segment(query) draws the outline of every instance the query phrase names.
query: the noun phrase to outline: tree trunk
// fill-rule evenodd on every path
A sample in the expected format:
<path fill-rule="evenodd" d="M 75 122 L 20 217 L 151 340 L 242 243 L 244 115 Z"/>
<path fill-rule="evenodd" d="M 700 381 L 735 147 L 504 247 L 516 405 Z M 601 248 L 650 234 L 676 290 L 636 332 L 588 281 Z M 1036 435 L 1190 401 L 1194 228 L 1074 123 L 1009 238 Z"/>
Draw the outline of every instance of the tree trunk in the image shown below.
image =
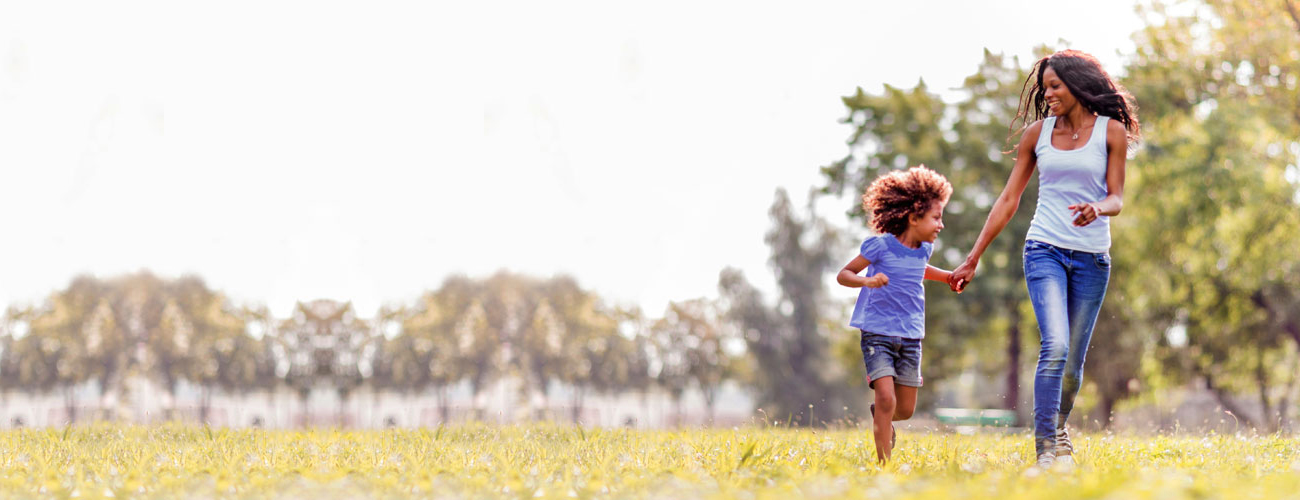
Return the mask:
<path fill-rule="evenodd" d="M 65 407 L 69 424 L 74 424 L 77 419 L 77 413 L 75 397 L 75 387 L 65 387 L 64 390 Z"/>
<path fill-rule="evenodd" d="M 1113 423 L 1113 415 L 1114 407 L 1119 399 L 1118 394 L 1122 394 L 1125 392 L 1117 391 L 1101 391 L 1098 410 L 1102 429 L 1110 429 Z"/>
<path fill-rule="evenodd" d="M 1251 427 L 1258 427 L 1254 420 L 1232 401 L 1229 393 L 1224 389 L 1215 385 L 1212 376 L 1206 373 L 1202 373 L 1207 389 L 1209 389 L 1222 409 L 1234 416 L 1238 423 L 1244 423 Z"/>
<path fill-rule="evenodd" d="M 119 390 L 117 377 L 110 376 L 104 376 L 101 385 L 101 392 L 99 400 L 98 409 L 99 418 L 110 420 L 115 420 L 115 408 L 118 404 L 116 394 Z M 110 407 L 110 402 L 114 403 Z"/>
<path fill-rule="evenodd" d="M 1255 375 L 1261 406 L 1261 418 L 1267 430 L 1271 433 L 1276 433 L 1278 429 L 1278 423 L 1274 417 L 1274 412 L 1269 395 L 1270 385 L 1268 379 L 1267 373 L 1264 366 L 1263 355 L 1258 354 Z"/>
<path fill-rule="evenodd" d="M 1284 433 L 1290 433 L 1292 430 L 1290 412 L 1297 388 L 1300 384 L 1300 365 L 1300 352 L 1297 352 L 1297 356 L 1292 358 L 1291 369 L 1292 376 L 1286 387 L 1278 407 L 1278 431 Z"/>
<path fill-rule="evenodd" d="M 586 389 L 575 385 L 574 390 L 574 396 L 572 400 L 571 417 L 574 424 L 578 423 L 580 419 L 583 407 Z"/>
<path fill-rule="evenodd" d="M 1293 428 L 1290 415 L 1293 403 L 1300 394 L 1296 394 L 1300 388 L 1300 326 L 1293 322 L 1288 322 L 1284 328 L 1291 336 L 1295 342 L 1296 356 L 1292 356 L 1292 367 L 1289 371 L 1292 375 L 1279 407 L 1280 419 L 1280 431 L 1288 433 L 1292 432 Z"/>
<path fill-rule="evenodd" d="M 702 393 L 705 400 L 708 423 L 710 426 L 714 425 L 715 416 L 714 411 L 715 407 L 717 388 L 713 387 L 711 388 L 702 388 Z"/>
<path fill-rule="evenodd" d="M 333 420 L 339 428 L 347 428 L 347 406 L 350 401 L 351 391 L 338 391 L 339 397 L 339 403 L 337 407 L 338 408 Z"/>
<path fill-rule="evenodd" d="M 266 410 L 263 415 L 262 419 L 263 423 L 262 427 L 267 427 L 271 426 L 273 414 L 275 417 L 276 426 L 279 427 L 281 421 L 279 418 L 280 413 L 276 403 L 276 393 L 279 392 L 275 389 L 266 389 Z"/>
<path fill-rule="evenodd" d="M 439 425 L 445 425 L 449 423 L 449 410 L 450 410 L 448 390 L 446 386 L 440 386 L 435 389 L 440 420 Z"/>
<path fill-rule="evenodd" d="M 176 419 L 176 413 L 177 381 L 170 377 L 165 376 L 164 379 L 166 386 L 168 397 L 166 403 L 163 408 L 163 412 L 164 420 L 168 421 Z"/>
<path fill-rule="evenodd" d="M 1020 391 L 1020 368 L 1021 344 L 1020 317 L 1017 306 L 1013 306 L 1008 309 L 1012 312 L 1010 326 L 1008 333 L 1007 354 L 1007 367 L 1005 392 L 1006 408 L 1014 412 L 1017 424 L 1026 420 L 1021 414 L 1019 405 Z"/>
<path fill-rule="evenodd" d="M 199 420 L 200 424 L 207 424 L 210 409 L 211 389 L 205 385 L 201 392 L 199 406 Z"/>

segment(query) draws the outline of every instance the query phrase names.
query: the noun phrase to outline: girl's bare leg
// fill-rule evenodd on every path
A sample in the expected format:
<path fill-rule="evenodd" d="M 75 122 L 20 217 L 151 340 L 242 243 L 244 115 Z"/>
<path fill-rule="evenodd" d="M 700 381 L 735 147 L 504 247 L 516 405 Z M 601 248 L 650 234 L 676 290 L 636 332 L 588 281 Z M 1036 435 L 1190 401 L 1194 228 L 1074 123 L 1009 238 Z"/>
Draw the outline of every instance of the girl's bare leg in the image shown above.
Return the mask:
<path fill-rule="evenodd" d="M 892 449 L 891 444 L 893 436 L 893 429 L 892 422 L 896 408 L 897 399 L 895 393 L 894 377 L 888 376 L 877 379 L 872 383 L 875 393 L 875 399 L 873 417 L 873 431 L 878 459 L 882 463 L 887 462 L 890 457 Z M 913 407 L 916 402 L 913 398 Z"/>
<path fill-rule="evenodd" d="M 918 390 L 920 388 L 901 385 L 895 385 L 896 405 L 892 420 L 895 421 L 908 420 L 913 414 L 916 406 Z"/>

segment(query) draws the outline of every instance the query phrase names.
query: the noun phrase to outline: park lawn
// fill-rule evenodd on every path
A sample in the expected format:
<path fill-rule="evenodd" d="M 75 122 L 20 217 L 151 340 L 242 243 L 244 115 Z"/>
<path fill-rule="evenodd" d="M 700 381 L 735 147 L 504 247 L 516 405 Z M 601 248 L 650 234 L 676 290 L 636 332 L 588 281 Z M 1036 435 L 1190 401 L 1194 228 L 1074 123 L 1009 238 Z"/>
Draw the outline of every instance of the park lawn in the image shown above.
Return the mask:
<path fill-rule="evenodd" d="M 781 499 L 787 498 L 1032 499 L 1300 498 L 1300 439 L 1266 436 L 1198 435 L 1156 436 L 1082 435 L 1075 438 L 1079 465 L 1075 471 L 1025 474 L 1033 449 L 1028 435 L 974 435 L 900 433 L 894 462 L 878 467 L 870 433 L 854 429 L 822 430 L 774 428 L 656 430 L 590 429 L 546 424 L 502 426 L 475 425 L 409 430 L 344 431 L 323 429 L 302 431 L 208 429 L 175 425 L 151 427 L 102 425 L 81 427 L 0 431 L 0 498 L 301 498 L 320 500 L 339 498 L 706 498 Z"/>

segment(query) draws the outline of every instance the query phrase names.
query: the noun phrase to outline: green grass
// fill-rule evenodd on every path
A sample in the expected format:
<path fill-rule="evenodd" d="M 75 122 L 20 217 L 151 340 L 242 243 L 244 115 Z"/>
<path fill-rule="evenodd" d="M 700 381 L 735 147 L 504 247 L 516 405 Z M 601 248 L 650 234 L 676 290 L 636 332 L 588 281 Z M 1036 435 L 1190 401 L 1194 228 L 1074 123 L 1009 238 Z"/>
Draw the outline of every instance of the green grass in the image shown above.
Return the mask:
<path fill-rule="evenodd" d="M 1300 498 L 1300 439 L 1275 437 L 1083 435 L 1075 438 L 1079 467 L 1073 473 L 1024 474 L 1033 452 L 1029 436 L 925 434 L 901 433 L 893 462 L 878 467 L 870 434 L 859 430 L 818 431 L 764 428 L 664 431 L 582 429 L 553 425 L 475 426 L 418 430 L 356 431 L 301 431 L 229 430 L 174 426 L 154 427 L 105 426 L 0 432 L 0 498 L 332 498 L 771 498 L 1060 499 L 1083 498 Z"/>

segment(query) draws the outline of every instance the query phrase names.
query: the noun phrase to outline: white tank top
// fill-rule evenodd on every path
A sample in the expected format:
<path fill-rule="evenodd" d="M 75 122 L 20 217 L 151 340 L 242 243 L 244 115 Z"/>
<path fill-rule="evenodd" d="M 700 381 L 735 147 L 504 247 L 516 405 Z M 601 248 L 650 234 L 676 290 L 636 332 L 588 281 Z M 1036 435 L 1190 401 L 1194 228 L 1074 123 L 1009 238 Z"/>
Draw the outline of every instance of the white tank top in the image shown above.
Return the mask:
<path fill-rule="evenodd" d="M 1039 182 L 1037 207 L 1025 239 L 1041 241 L 1062 248 L 1093 253 L 1106 253 L 1111 244 L 1108 216 L 1100 216 L 1087 226 L 1079 227 L 1073 225 L 1073 212 L 1066 207 L 1077 203 L 1101 201 L 1109 194 L 1106 182 L 1107 160 L 1106 130 L 1109 117 L 1098 115 L 1088 142 L 1078 149 L 1063 151 L 1052 146 L 1051 138 L 1057 117 L 1053 116 L 1045 119 L 1035 149 Z"/>

